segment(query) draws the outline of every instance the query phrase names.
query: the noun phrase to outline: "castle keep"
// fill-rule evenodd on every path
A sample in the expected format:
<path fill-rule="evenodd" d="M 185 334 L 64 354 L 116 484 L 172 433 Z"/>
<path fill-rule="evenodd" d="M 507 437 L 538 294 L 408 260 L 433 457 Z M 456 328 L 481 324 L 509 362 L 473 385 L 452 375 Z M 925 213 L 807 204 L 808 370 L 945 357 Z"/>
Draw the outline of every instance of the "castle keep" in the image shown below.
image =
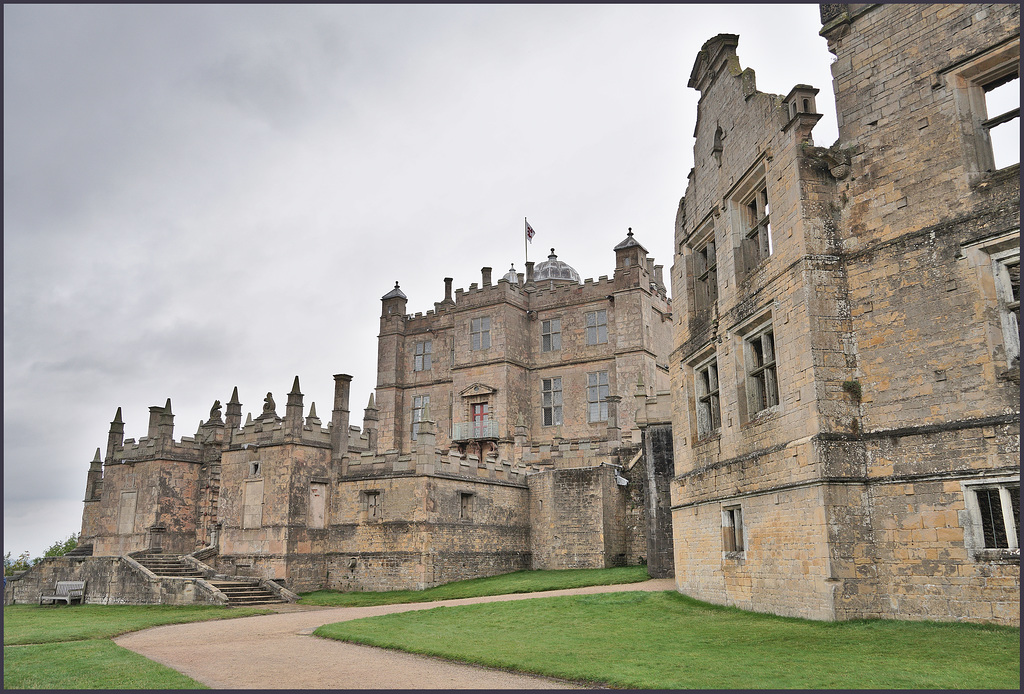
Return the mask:
<path fill-rule="evenodd" d="M 492 282 L 491 268 L 483 268 L 480 284 L 453 292 L 446 278 L 444 299 L 424 315 L 406 313 L 407 298 L 398 285 L 382 297 L 377 386 L 358 426 L 350 425 L 350 376 L 336 375 L 333 408 L 326 428 L 311 403 L 307 408 L 296 376 L 281 413 L 272 393 L 266 393 L 260 415 L 243 419 L 237 388 L 224 408 L 218 400 L 194 436 L 174 440 L 171 402 L 152 408 L 146 437 L 126 440 L 120 408 L 110 426 L 105 452 L 90 463 L 80 543 L 89 560 L 72 557 L 43 564 L 96 575 L 87 601 L 216 601 L 219 581 L 258 582 L 279 595 L 322 588 L 365 590 L 418 589 L 457 580 L 531 568 L 592 568 L 639 563 L 653 553 L 652 571 L 671 576 L 671 541 L 647 536 L 670 533 L 667 484 L 648 480 L 641 435 L 633 417 L 639 387 L 642 398 L 667 388 L 671 312 L 660 270 L 631 232 L 614 248 L 614 275 L 581 281 L 578 272 L 551 252 L 547 260 Z M 189 591 L 155 565 L 155 555 L 178 557 L 198 572 Z M 129 583 L 132 569 L 161 586 L 109 589 L 110 584 Z M 16 589 L 23 594 L 46 584 L 46 570 L 39 570 L 37 586 L 23 578 Z M 659 483 L 660 499 L 644 498 Z"/>
<path fill-rule="evenodd" d="M 891 618 L 1019 623 L 1019 146 L 1003 140 L 1019 130 L 1019 9 L 1017 5 L 821 4 L 822 36 L 831 52 L 840 139 L 828 148 L 814 142 L 818 89 L 799 83 L 784 96 L 758 91 L 753 70 L 740 65 L 735 34 L 713 36 L 698 52 L 687 84 L 700 93 L 694 136 L 694 165 L 675 220 L 671 304 L 661 270 L 631 232 L 614 248 L 614 274 L 587 281 L 556 255 L 492 281 L 492 268 L 482 268 L 480 283 L 452 293 L 451 278 L 434 310 L 410 315 L 399 283 L 381 299 L 377 384 L 358 427 L 350 423 L 348 375 L 335 375 L 335 397 L 327 426 L 305 405 L 297 376 L 282 411 L 268 392 L 259 415 L 244 422 L 237 392 L 189 437 L 175 441 L 171 403 L 151 408 L 147 436 L 126 440 L 120 409 L 89 470 L 79 556 L 47 559 L 7 586 L 6 602 L 31 600 L 58 579 L 89 578 L 89 602 L 226 602 L 230 581 L 259 583 L 279 597 L 323 587 L 362 590 L 413 588 L 527 568 L 600 567 L 646 561 L 652 577 L 674 575 L 679 591 L 702 600 L 811 619 Z M 196 572 L 193 578 L 171 578 L 148 568 L 157 553 L 176 556 Z M 1007 89 L 1017 105 L 999 105 Z"/>

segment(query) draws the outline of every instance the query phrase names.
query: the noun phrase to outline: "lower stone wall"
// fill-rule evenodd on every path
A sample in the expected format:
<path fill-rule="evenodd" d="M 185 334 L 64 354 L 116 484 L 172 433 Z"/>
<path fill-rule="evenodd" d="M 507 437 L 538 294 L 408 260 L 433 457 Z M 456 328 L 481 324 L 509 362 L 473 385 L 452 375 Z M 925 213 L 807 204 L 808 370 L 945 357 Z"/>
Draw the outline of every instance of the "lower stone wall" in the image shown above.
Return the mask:
<path fill-rule="evenodd" d="M 676 583 L 679 591 L 697 599 L 754 611 L 823 620 L 833 620 L 832 595 L 834 583 L 829 580 L 829 555 L 821 485 L 810 486 L 764 494 L 755 494 L 680 507 L 673 511 Z M 723 508 L 741 508 L 744 551 L 724 552 Z"/>
<path fill-rule="evenodd" d="M 137 570 L 120 557 L 53 557 L 44 559 L 17 578 L 8 578 L 5 587 L 4 604 L 38 604 L 40 595 L 53 592 L 58 581 L 87 581 L 83 602 L 87 604 L 169 604 L 173 605 L 222 604 L 212 593 L 204 590 L 194 581 L 187 579 L 155 579 Z"/>
<path fill-rule="evenodd" d="M 328 588 L 335 590 L 356 591 L 419 590 L 451 582 L 530 569 L 530 556 L 528 552 L 506 551 L 489 552 L 451 552 L 440 554 L 407 552 L 330 554 L 326 558 L 328 577 Z"/>

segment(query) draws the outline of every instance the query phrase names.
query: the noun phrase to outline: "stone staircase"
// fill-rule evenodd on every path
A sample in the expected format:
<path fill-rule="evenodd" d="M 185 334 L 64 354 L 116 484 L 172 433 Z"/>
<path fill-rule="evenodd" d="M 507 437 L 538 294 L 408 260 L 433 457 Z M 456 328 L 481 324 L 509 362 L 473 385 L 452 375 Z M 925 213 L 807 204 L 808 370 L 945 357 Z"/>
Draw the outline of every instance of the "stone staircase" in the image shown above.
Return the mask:
<path fill-rule="evenodd" d="M 182 578 L 204 578 L 204 573 L 187 563 L 180 555 L 145 554 L 133 557 L 137 562 L 158 576 Z"/>
<path fill-rule="evenodd" d="M 84 545 L 80 545 L 63 556 L 69 557 L 91 557 L 93 553 L 93 544 L 85 544 Z"/>
<path fill-rule="evenodd" d="M 243 581 L 206 578 L 207 583 L 215 587 L 228 597 L 228 606 L 254 606 L 288 602 L 261 585 Z M 179 555 L 166 555 L 154 552 L 133 556 L 137 562 L 156 575 L 161 577 L 184 578 L 205 578 L 205 573 L 188 563 Z"/>
<path fill-rule="evenodd" d="M 287 602 L 279 597 L 269 590 L 257 584 L 238 581 L 208 579 L 209 583 L 228 596 L 229 606 L 255 606 L 271 604 L 278 604 Z"/>

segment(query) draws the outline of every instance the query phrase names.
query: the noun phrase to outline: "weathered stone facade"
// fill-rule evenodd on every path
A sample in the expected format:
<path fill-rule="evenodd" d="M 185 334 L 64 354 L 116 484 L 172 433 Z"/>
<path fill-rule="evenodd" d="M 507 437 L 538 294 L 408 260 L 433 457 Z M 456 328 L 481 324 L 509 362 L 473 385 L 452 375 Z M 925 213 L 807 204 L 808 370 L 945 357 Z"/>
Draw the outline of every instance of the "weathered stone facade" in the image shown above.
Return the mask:
<path fill-rule="evenodd" d="M 849 5 L 822 5 L 823 33 L 832 52 L 840 139 L 829 148 L 815 147 L 810 133 L 817 120 L 813 87 L 798 85 L 785 97 L 757 92 L 753 71 L 739 66 L 734 35 L 719 35 L 703 45 L 691 74 L 690 86 L 700 91 L 692 173 L 676 219 L 676 262 L 672 269 L 675 339 L 671 362 L 675 477 L 672 488 L 676 583 L 681 591 L 701 599 L 757 610 L 819 619 L 884 618 L 1019 622 L 1019 164 L 995 170 L 989 139 L 984 91 L 1018 75 L 1019 7 L 1015 5 Z"/>
<path fill-rule="evenodd" d="M 621 409 L 622 394 L 635 395 L 644 382 L 667 386 L 671 312 L 660 270 L 631 233 L 614 250 L 617 265 L 613 279 L 583 280 L 553 255 L 523 275 L 511 273 L 492 285 L 485 267 L 482 286 L 450 293 L 427 314 L 406 315 L 406 298 L 397 287 L 383 297 L 376 396 L 371 396 L 361 427 L 349 425 L 350 376 L 337 374 L 331 420 L 325 428 L 312 405 L 307 414 L 296 376 L 281 417 L 269 392 L 260 415 L 244 422 L 236 388 L 222 416 L 219 400 L 195 436 L 174 441 L 171 403 L 151 408 L 147 437 L 125 440 L 120 408 L 110 426 L 105 455 L 90 462 L 80 542 L 94 554 L 66 566 L 50 562 L 20 579 L 10 598 L 22 600 L 59 574 L 96 573 L 85 600 L 92 602 L 183 600 L 206 584 L 150 577 L 126 555 L 158 548 L 169 554 L 200 554 L 207 574 L 273 582 L 294 591 L 418 589 L 457 580 L 533 568 L 591 568 L 641 563 L 650 551 L 644 498 L 653 479 L 644 474 L 643 436 L 634 424 L 634 397 Z M 123 589 L 108 576 L 110 557 L 119 557 L 143 588 Z"/>

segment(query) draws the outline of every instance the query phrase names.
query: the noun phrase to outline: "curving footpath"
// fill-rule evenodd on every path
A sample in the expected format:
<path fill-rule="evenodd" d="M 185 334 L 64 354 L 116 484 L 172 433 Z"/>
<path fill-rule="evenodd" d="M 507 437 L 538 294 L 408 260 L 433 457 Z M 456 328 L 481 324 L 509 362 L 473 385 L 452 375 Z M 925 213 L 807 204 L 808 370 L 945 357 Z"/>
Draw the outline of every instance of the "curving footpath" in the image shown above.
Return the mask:
<path fill-rule="evenodd" d="M 676 590 L 673 579 L 656 579 L 638 583 L 440 601 L 436 602 L 365 607 L 324 608 L 294 605 L 281 606 L 276 614 L 235 619 L 163 626 L 126 634 L 113 640 L 119 645 L 176 670 L 212 688 L 223 689 L 576 689 L 582 687 L 570 682 L 446 661 L 439 659 L 313 637 L 311 632 L 321 625 L 365 617 L 445 606 L 611 592 Z"/>

